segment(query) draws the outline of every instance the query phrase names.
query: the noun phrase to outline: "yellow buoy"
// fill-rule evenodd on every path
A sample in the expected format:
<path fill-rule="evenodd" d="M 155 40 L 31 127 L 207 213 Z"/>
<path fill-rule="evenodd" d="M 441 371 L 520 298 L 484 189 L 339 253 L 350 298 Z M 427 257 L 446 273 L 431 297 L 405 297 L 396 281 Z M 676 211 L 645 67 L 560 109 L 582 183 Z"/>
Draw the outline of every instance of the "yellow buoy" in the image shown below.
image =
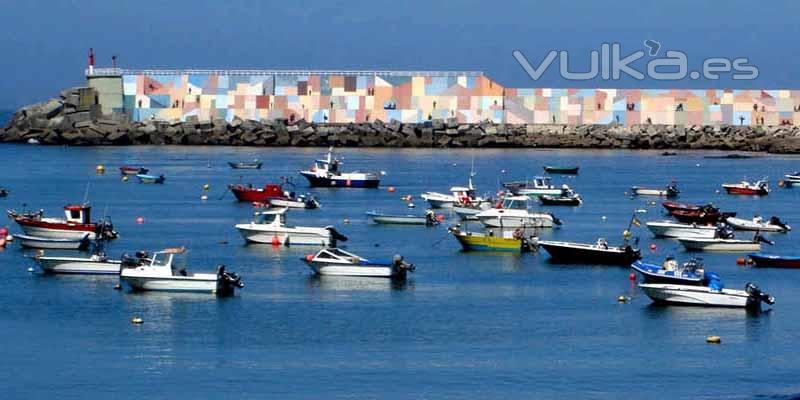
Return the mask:
<path fill-rule="evenodd" d="M 209 184 L 205 184 L 204 183 L 203 188 L 204 191 L 208 191 L 210 189 L 210 185 Z"/>
<path fill-rule="evenodd" d="M 620 295 L 618 298 L 618 302 L 621 303 L 625 303 L 627 300 L 628 299 L 624 296 Z"/>
<path fill-rule="evenodd" d="M 97 165 L 96 168 L 96 172 L 99 174 L 103 174 L 105 171 L 105 167 L 102 165 Z"/>
<path fill-rule="evenodd" d="M 721 337 L 712 335 L 707 337 L 706 340 L 707 343 L 716 344 L 720 344 L 721 342 Z"/>
<path fill-rule="evenodd" d="M 134 324 L 141 324 L 143 323 L 143 319 L 140 317 L 134 317 L 131 319 L 131 323 Z"/>
<path fill-rule="evenodd" d="M 127 182 L 129 180 L 128 176 L 123 176 L 122 179 L 123 182 Z"/>

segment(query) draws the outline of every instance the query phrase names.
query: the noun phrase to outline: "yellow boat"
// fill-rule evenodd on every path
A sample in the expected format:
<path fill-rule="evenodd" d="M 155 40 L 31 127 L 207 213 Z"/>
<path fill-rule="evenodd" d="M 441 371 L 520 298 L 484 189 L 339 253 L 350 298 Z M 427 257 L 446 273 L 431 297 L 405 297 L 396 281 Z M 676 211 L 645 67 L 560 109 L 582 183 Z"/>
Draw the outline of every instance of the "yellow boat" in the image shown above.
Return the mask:
<path fill-rule="evenodd" d="M 483 251 L 510 251 L 515 252 L 530 251 L 532 243 L 525 239 L 520 235 L 495 236 L 490 234 L 460 231 L 457 227 L 449 228 L 450 233 L 457 239 L 462 246 L 464 250 Z"/>

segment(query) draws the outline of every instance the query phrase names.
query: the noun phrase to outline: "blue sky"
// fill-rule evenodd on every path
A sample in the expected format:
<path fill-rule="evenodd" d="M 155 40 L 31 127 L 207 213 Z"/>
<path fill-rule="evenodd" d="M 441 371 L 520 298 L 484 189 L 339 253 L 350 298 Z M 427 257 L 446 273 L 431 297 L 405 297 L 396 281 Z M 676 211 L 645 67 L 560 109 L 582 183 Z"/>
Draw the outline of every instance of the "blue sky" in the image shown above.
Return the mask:
<path fill-rule="evenodd" d="M 329 68 L 481 70 L 503 85 L 519 87 L 591 87 L 800 88 L 794 75 L 800 60 L 797 43 L 800 38 L 800 28 L 795 20 L 800 13 L 800 1 L 776 1 L 624 0 L 612 1 L 489 1 L 457 0 L 442 2 L 405 0 L 294 1 L 216 0 L 169 1 L 48 0 L 0 0 L 0 24 L 2 31 L 0 66 L 0 108 L 11 108 L 52 97 L 62 88 L 82 84 L 87 48 L 94 47 L 99 64 L 110 64 L 111 54 L 119 54 L 121 66 L 139 68 Z M 602 42 L 620 42 L 624 54 L 644 48 L 642 42 L 647 39 L 659 40 L 664 49 L 682 50 L 688 55 L 690 65 L 700 64 L 705 57 L 747 57 L 761 72 L 756 81 L 733 81 L 729 79 L 668 82 L 627 80 L 570 82 L 560 78 L 554 64 L 538 82 L 530 79 L 510 54 L 518 48 L 536 65 L 550 50 L 568 50 L 577 70 L 588 68 L 588 51 L 599 49 Z"/>

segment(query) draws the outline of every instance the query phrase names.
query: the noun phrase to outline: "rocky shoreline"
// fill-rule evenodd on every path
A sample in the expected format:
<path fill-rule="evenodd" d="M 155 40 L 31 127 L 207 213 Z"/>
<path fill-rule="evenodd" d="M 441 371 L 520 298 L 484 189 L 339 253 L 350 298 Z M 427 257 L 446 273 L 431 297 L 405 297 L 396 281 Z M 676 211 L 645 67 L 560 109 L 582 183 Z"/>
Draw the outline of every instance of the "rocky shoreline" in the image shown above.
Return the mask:
<path fill-rule="evenodd" d="M 102 145 L 222 145 L 245 146 L 308 146 L 456 148 L 469 147 L 586 148 L 623 149 L 707 149 L 741 151 L 763 151 L 775 153 L 800 153 L 800 128 L 793 126 L 734 126 L 618 125 L 500 124 L 489 122 L 465 124 L 452 120 L 433 120 L 425 123 L 411 124 L 395 121 L 385 122 L 378 120 L 367 123 L 327 124 L 281 120 L 244 120 L 236 118 L 229 122 L 219 119 L 208 121 L 189 119 L 184 122 L 149 121 L 132 123 L 123 114 L 103 115 L 98 104 L 81 104 L 80 88 L 63 90 L 59 98 L 25 107 L 15 112 L 8 125 L 0 130 L 0 142 L 37 142 L 42 144 L 87 146 Z"/>

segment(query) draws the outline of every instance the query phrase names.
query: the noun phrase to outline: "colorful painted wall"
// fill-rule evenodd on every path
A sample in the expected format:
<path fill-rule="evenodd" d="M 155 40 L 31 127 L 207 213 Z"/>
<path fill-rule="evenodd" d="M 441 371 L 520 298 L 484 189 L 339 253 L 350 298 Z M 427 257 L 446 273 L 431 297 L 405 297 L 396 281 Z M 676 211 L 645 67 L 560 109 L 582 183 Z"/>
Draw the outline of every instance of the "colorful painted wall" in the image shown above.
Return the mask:
<path fill-rule="evenodd" d="M 439 73 L 391 72 L 318 73 L 254 71 L 118 71 L 122 81 L 123 109 L 135 120 L 155 119 L 180 120 L 195 116 L 202 120 L 213 118 L 273 119 L 282 118 L 334 123 L 398 120 L 402 122 L 420 122 L 433 118 L 455 118 L 460 122 L 478 122 L 486 120 L 511 123 L 625 124 L 694 124 L 775 125 L 783 123 L 800 124 L 800 90 L 681 90 L 506 88 L 480 73 Z"/>

